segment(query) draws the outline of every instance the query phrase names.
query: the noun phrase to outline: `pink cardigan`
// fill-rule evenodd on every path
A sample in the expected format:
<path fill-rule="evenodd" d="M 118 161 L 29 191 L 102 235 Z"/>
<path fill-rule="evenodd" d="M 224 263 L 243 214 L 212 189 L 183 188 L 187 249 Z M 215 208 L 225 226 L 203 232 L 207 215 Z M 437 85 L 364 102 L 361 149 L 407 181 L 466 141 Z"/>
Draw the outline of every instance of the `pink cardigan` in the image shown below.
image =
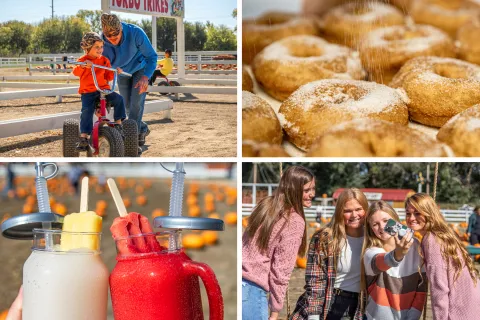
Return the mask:
<path fill-rule="evenodd" d="M 282 310 L 285 295 L 290 276 L 294 266 L 305 228 L 305 223 L 302 217 L 294 211 L 292 211 L 288 222 L 284 217 L 276 223 L 274 227 L 270 238 L 267 252 L 263 255 L 255 244 L 258 235 L 258 231 L 252 241 L 243 241 L 242 250 L 242 278 L 255 283 L 270 293 L 269 303 L 271 311 L 278 312 Z M 281 228 L 285 223 L 285 228 Z"/>
<path fill-rule="evenodd" d="M 434 234 L 429 234 L 423 238 L 422 245 L 425 260 L 426 272 L 431 288 L 431 302 L 433 314 L 433 318 L 437 320 L 445 319 L 452 320 L 467 320 L 480 319 L 480 280 L 478 278 L 476 288 L 467 268 L 463 268 L 457 280 L 454 283 L 454 271 L 452 265 L 448 266 L 442 257 L 440 244 L 437 241 Z M 457 254 L 460 255 L 460 250 Z"/>

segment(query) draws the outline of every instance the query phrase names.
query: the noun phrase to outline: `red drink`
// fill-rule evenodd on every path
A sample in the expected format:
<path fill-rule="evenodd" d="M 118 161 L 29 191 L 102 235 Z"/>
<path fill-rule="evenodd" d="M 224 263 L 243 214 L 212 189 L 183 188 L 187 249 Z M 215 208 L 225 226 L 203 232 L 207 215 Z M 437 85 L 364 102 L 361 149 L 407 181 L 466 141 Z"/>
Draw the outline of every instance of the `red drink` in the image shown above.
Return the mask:
<path fill-rule="evenodd" d="M 203 320 L 203 315 L 198 276 L 204 282 L 208 296 L 210 308 L 210 320 L 223 320 L 223 301 L 218 283 L 212 270 L 208 265 L 192 261 L 185 253 L 183 249 L 172 251 L 165 250 L 159 252 L 122 254 L 119 252 L 116 265 L 110 276 L 110 289 L 115 320 L 132 320 L 136 319 L 149 320 L 165 319 L 174 320 L 196 319 Z M 117 240 L 117 248 L 121 247 Z"/>

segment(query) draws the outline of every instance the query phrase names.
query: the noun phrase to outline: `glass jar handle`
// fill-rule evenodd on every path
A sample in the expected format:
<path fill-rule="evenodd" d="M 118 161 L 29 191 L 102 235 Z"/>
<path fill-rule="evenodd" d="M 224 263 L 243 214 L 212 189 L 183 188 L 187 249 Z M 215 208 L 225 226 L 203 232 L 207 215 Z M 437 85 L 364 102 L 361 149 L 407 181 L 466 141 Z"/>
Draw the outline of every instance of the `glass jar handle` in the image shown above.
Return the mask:
<path fill-rule="evenodd" d="M 210 314 L 209 319 L 212 320 L 223 320 L 224 315 L 224 307 L 222 295 L 220 287 L 213 271 L 209 266 L 203 263 L 188 260 L 183 262 L 183 267 L 187 274 L 200 277 L 205 286 L 208 298 Z"/>

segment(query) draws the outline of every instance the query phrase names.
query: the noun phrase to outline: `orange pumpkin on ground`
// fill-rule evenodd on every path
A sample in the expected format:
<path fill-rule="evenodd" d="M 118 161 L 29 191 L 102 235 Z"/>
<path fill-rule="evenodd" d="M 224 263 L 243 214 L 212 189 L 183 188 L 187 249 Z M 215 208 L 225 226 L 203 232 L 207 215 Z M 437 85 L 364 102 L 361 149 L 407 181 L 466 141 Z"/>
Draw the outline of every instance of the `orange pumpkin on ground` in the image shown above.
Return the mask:
<path fill-rule="evenodd" d="M 193 194 L 189 194 L 187 197 L 187 205 L 189 206 L 193 206 L 198 204 L 198 200 L 197 196 Z"/>
<path fill-rule="evenodd" d="M 138 194 L 143 194 L 145 190 L 143 186 L 137 185 L 135 188 L 135 192 Z"/>
<path fill-rule="evenodd" d="M 201 211 L 199 206 L 192 206 L 189 208 L 188 215 L 191 217 L 199 217 L 201 215 Z"/>
<path fill-rule="evenodd" d="M 9 213 L 5 213 L 2 218 L 1 224 L 2 223 L 6 220 L 12 217 L 11 216 Z"/>
<path fill-rule="evenodd" d="M 224 221 L 228 224 L 232 225 L 236 225 L 237 221 L 237 213 L 235 212 L 228 212 L 230 213 L 226 213 L 224 217 Z"/>
<path fill-rule="evenodd" d="M 244 217 L 242 220 L 242 225 L 245 229 L 248 225 L 248 217 Z"/>
<path fill-rule="evenodd" d="M 296 261 L 297 267 L 305 269 L 306 267 L 307 260 L 306 257 L 297 257 Z"/>
<path fill-rule="evenodd" d="M 24 204 L 22 210 L 22 211 L 24 214 L 28 214 L 33 212 L 33 206 L 29 204 Z"/>
<path fill-rule="evenodd" d="M 204 197 L 204 199 L 205 203 L 214 202 L 214 195 L 211 193 L 206 193 Z"/>
<path fill-rule="evenodd" d="M 218 242 L 218 234 L 216 231 L 206 230 L 201 233 L 202 237 L 204 240 L 206 245 L 212 245 Z"/>
<path fill-rule="evenodd" d="M 218 213 L 210 213 L 208 216 L 208 218 L 215 219 L 220 219 L 220 217 Z"/>
<path fill-rule="evenodd" d="M 157 208 L 156 209 L 152 211 L 152 219 L 153 219 L 160 216 L 165 216 L 166 214 L 164 210 Z"/>
<path fill-rule="evenodd" d="M 140 205 L 141 206 L 145 206 L 147 202 L 147 197 L 145 195 L 141 195 L 136 198 L 136 203 Z"/>
<path fill-rule="evenodd" d="M 193 233 L 189 233 L 182 236 L 182 246 L 187 249 L 202 249 L 205 245 L 205 241 L 201 235 Z"/>
<path fill-rule="evenodd" d="M 53 211 L 58 214 L 63 216 L 67 214 L 67 209 L 65 205 L 60 203 L 56 203 L 58 204 L 55 204 Z"/>
<path fill-rule="evenodd" d="M 130 198 L 124 198 L 123 201 L 126 208 L 129 208 L 131 205 L 132 204 Z"/>
<path fill-rule="evenodd" d="M 98 202 L 97 200 L 96 206 L 97 208 L 101 208 L 106 209 L 108 207 L 108 203 L 104 200 L 99 200 Z"/>

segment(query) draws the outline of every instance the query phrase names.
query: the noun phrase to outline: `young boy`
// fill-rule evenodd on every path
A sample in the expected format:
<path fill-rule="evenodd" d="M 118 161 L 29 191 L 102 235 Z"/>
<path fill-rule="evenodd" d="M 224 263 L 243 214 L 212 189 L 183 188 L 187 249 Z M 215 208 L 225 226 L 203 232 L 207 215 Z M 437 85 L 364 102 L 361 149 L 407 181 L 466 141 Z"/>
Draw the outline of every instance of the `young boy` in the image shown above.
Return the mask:
<path fill-rule="evenodd" d="M 153 84 L 158 76 L 163 77 L 164 77 L 168 76 L 171 72 L 173 68 L 174 62 L 171 56 L 172 53 L 170 49 L 166 49 L 165 52 L 165 58 L 159 61 L 158 62 L 158 66 L 161 68 L 155 70 L 151 78 L 150 77 L 149 85 L 153 85 Z"/>
<path fill-rule="evenodd" d="M 96 102 L 100 98 L 100 93 L 95 86 L 91 69 L 91 65 L 93 64 L 111 67 L 110 61 L 106 57 L 102 56 L 103 50 L 103 40 L 96 32 L 89 32 L 84 35 L 80 44 L 86 54 L 78 59 L 77 61 L 86 63 L 86 66 L 82 65 L 75 66 L 72 73 L 80 78 L 80 83 L 79 92 L 81 96 L 82 105 L 80 121 L 80 140 L 77 146 L 77 151 L 87 151 L 89 147 L 88 139 L 93 129 L 93 118 Z M 120 94 L 113 92 L 106 96 L 107 101 L 113 105 L 114 109 L 114 119 L 117 126 L 118 130 L 122 131 L 121 124 L 126 117 L 124 101 Z M 114 79 L 114 72 L 105 69 L 95 68 L 96 77 L 99 88 L 111 90 L 111 88 L 108 82 Z"/>

